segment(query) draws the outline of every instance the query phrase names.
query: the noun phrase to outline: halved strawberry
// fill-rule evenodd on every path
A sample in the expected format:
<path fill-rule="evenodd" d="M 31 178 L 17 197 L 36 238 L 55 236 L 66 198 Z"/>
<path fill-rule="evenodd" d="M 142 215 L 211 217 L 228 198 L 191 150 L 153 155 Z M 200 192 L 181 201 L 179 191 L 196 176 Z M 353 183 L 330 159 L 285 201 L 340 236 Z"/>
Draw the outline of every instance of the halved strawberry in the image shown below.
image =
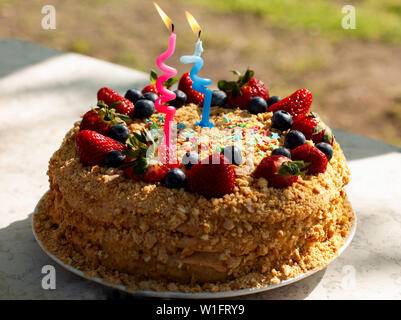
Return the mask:
<path fill-rule="evenodd" d="M 254 175 L 257 179 L 262 177 L 268 180 L 269 186 L 277 188 L 284 188 L 290 186 L 298 180 L 298 176 L 307 172 L 300 170 L 308 166 L 302 161 L 294 161 L 282 155 L 271 155 L 273 156 L 268 156 L 263 159 L 255 170 Z"/>
<path fill-rule="evenodd" d="M 283 110 L 291 114 L 294 121 L 307 114 L 309 110 L 312 103 L 312 96 L 311 92 L 307 89 L 299 89 L 288 97 L 287 97 L 272 105 L 268 108 L 268 112 L 275 112 L 279 110 Z"/>

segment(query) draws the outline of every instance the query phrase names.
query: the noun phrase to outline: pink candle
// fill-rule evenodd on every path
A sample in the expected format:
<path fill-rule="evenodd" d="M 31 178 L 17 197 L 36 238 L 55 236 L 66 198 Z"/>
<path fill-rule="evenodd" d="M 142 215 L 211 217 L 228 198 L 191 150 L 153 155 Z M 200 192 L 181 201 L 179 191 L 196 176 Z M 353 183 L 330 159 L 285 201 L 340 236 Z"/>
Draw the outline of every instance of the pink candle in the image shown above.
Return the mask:
<path fill-rule="evenodd" d="M 171 125 L 176 111 L 175 107 L 163 105 L 163 103 L 176 99 L 176 94 L 163 86 L 163 83 L 170 78 L 174 77 L 177 73 L 177 70 L 163 63 L 165 60 L 172 56 L 175 50 L 176 39 L 176 35 L 174 32 L 174 28 L 172 25 L 172 32 L 169 39 L 169 44 L 168 49 L 157 58 L 157 65 L 160 70 L 164 72 L 156 81 L 156 85 L 157 89 L 160 94 L 159 98 L 156 100 L 155 104 L 156 110 L 162 113 L 166 113 L 165 120 L 165 125 L 164 129 L 165 135 L 165 141 L 166 149 L 169 150 L 170 148 Z"/>

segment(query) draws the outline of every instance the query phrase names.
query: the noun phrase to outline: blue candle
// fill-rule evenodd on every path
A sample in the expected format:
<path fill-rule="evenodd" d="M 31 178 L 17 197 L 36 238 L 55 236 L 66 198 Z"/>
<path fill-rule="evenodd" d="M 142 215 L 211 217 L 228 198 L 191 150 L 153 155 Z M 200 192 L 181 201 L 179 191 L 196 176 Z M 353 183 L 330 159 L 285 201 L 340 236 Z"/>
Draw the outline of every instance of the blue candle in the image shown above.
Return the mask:
<path fill-rule="evenodd" d="M 202 42 L 199 37 L 196 45 L 194 54 L 191 56 L 183 56 L 179 59 L 183 64 L 195 63 L 190 72 L 190 77 L 193 82 L 192 87 L 194 90 L 204 94 L 205 95 L 203 105 L 202 117 L 201 121 L 198 121 L 195 123 L 202 127 L 207 127 L 211 128 L 215 125 L 209 121 L 212 92 L 209 88 L 205 87 L 212 83 L 211 79 L 202 78 L 197 75 L 204 63 L 203 59 L 200 57 L 203 51 Z"/>

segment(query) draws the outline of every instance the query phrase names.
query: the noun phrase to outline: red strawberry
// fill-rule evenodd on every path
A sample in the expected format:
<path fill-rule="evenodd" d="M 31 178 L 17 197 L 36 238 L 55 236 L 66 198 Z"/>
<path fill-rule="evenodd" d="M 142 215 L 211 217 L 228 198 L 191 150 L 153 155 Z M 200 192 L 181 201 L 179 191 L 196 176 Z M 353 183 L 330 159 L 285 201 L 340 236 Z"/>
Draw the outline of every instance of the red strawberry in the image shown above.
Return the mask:
<path fill-rule="evenodd" d="M 269 112 L 275 112 L 279 110 L 283 110 L 288 112 L 292 116 L 294 121 L 304 115 L 308 113 L 310 107 L 312 102 L 312 95 L 310 91 L 306 89 L 299 89 L 291 95 L 270 106 L 268 109 Z"/>
<path fill-rule="evenodd" d="M 187 174 L 189 188 L 192 192 L 196 192 L 207 197 L 220 197 L 233 191 L 235 184 L 235 173 L 232 167 L 224 156 L 216 153 L 201 161 L 190 169 Z"/>
<path fill-rule="evenodd" d="M 115 107 L 115 112 L 129 116 L 133 114 L 134 106 L 134 105 L 131 101 L 126 98 L 121 96 L 116 92 L 109 88 L 106 87 L 102 88 L 98 91 L 97 96 L 98 101 L 102 101 L 109 106 L 115 103 L 119 102 Z"/>
<path fill-rule="evenodd" d="M 312 112 L 310 115 L 306 115 L 299 118 L 293 124 L 291 130 L 297 130 L 302 132 L 307 140 L 312 140 L 316 144 L 321 142 L 325 142 L 331 144 L 334 142 L 334 137 L 332 132 L 330 128 L 321 120 L 317 114 Z"/>
<path fill-rule="evenodd" d="M 151 84 L 149 85 L 148 85 L 142 89 L 142 94 L 144 94 L 150 92 L 154 93 L 158 95 L 159 95 L 159 93 L 155 84 Z"/>
<path fill-rule="evenodd" d="M 153 70 L 151 70 L 150 75 L 150 85 L 148 85 L 142 89 L 142 94 L 144 94 L 148 92 L 150 92 L 154 93 L 158 95 L 160 94 L 156 86 L 156 81 L 158 77 L 156 72 Z M 177 77 L 173 77 L 168 79 L 163 83 L 163 86 L 169 89 L 172 85 L 178 81 L 178 79 Z"/>
<path fill-rule="evenodd" d="M 111 126 L 106 122 L 102 119 L 101 115 L 96 112 L 101 108 L 97 108 L 95 112 L 95 110 L 91 110 L 85 113 L 82 119 L 80 126 L 80 131 L 85 130 L 92 130 L 104 135 L 108 135 L 107 134 Z"/>
<path fill-rule="evenodd" d="M 75 138 L 75 142 L 78 156 L 81 162 L 85 165 L 102 165 L 108 152 L 114 150 L 123 151 L 125 147 L 123 144 L 94 131 L 88 130 L 85 130 L 78 132 Z"/>
<path fill-rule="evenodd" d="M 191 80 L 190 75 L 189 73 L 184 73 L 181 78 L 178 85 L 178 89 L 184 92 L 187 96 L 187 103 L 193 103 L 199 106 L 203 105 L 204 98 L 204 94 L 198 92 L 193 89 L 192 88 L 193 81 Z"/>
<path fill-rule="evenodd" d="M 269 93 L 267 89 L 262 81 L 253 77 L 254 73 L 251 69 L 247 69 L 245 74 L 241 75 L 238 71 L 232 71 L 240 77 L 237 81 L 231 81 L 219 80 L 218 85 L 219 89 L 227 93 L 228 103 L 233 106 L 238 107 L 242 109 L 247 109 L 249 101 L 255 96 L 261 97 L 267 101 L 269 98 Z"/>
<path fill-rule="evenodd" d="M 271 155 L 273 156 L 268 156 L 263 159 L 255 170 L 254 175 L 257 179 L 258 178 L 262 177 L 267 179 L 270 186 L 277 188 L 284 188 L 290 186 L 298 180 L 298 175 L 305 173 L 300 170 L 306 167 L 306 164 L 301 161 L 294 161 L 282 155 Z"/>
<path fill-rule="evenodd" d="M 307 145 L 302 145 L 297 147 L 291 151 L 291 158 L 294 160 L 302 160 L 307 163 L 311 163 L 307 167 L 308 174 L 312 174 L 323 173 L 326 171 L 328 162 L 326 155 L 316 147 Z"/>
<path fill-rule="evenodd" d="M 151 161 L 145 172 L 143 176 L 143 180 L 147 182 L 153 182 L 160 181 L 164 178 L 168 171 L 172 170 L 166 165 L 156 161 Z"/>

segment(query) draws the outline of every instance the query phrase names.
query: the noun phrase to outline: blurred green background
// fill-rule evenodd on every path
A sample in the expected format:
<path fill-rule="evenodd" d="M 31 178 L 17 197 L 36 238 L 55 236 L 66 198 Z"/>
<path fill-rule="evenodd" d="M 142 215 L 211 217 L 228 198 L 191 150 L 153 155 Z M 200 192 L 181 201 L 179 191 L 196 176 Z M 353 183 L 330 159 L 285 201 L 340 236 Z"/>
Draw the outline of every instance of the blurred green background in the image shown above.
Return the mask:
<path fill-rule="evenodd" d="M 401 2 L 397 0 L 364 0 L 343 2 L 335 0 L 313 0 L 305 1 L 283 0 L 234 0 L 230 1 L 208 0 L 159 0 L 159 4 L 174 21 L 177 35 L 177 50 L 169 64 L 177 68 L 180 74 L 187 71 L 188 67 L 179 63 L 179 56 L 193 52 L 196 39 L 186 21 L 184 12 L 188 9 L 196 18 L 203 28 L 204 53 L 205 65 L 200 75 L 211 78 L 215 88 L 219 79 L 233 79 L 230 70 L 244 71 L 248 66 L 255 70 L 255 75 L 265 82 L 272 95 L 286 96 L 303 87 L 311 89 L 314 99 L 312 107 L 332 126 L 394 144 L 401 145 Z M 156 68 L 155 59 L 167 46 L 168 33 L 150 1 L 144 0 L 94 0 L 80 1 L 0 0 L 0 38 L 14 37 L 66 51 L 72 51 L 117 63 L 146 72 Z M 41 7 L 54 4 L 57 14 L 57 30 L 42 30 L 41 25 Z M 341 22 L 343 15 L 341 11 L 344 4 L 352 4 L 356 10 L 356 29 L 342 29 Z"/>

